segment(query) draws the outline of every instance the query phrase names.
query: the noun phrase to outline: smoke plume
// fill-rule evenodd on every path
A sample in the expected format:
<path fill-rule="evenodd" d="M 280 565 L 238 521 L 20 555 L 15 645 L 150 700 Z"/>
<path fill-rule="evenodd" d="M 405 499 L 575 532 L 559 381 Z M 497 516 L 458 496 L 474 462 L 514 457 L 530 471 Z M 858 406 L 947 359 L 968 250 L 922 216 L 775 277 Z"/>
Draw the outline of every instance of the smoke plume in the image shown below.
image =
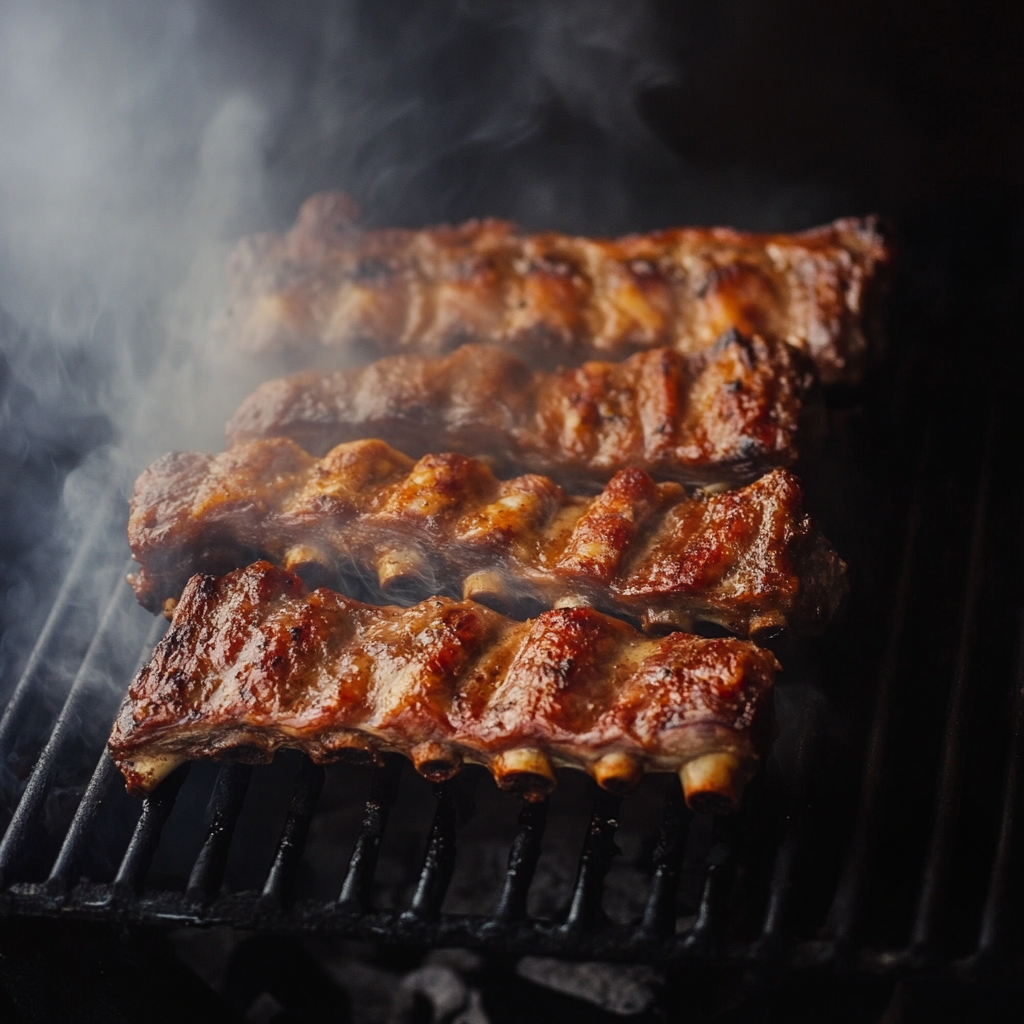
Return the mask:
<path fill-rule="evenodd" d="M 802 187 L 797 211 L 789 186 L 741 170 L 728 175 L 687 166 L 661 142 L 641 116 L 640 97 L 677 87 L 687 72 L 665 48 L 661 5 L 604 0 L 465 2 L 461 0 L 234 2 L 227 0 L 104 0 L 74 6 L 54 0 L 0 0 L 0 307 L 6 311 L 0 341 L 4 363 L 5 462 L 3 584 L 17 605 L 5 621 L 31 622 L 33 601 L 56 575 L 85 513 L 71 497 L 107 486 L 124 490 L 140 467 L 169 448 L 217 448 L 233 405 L 259 380 L 260 367 L 232 363 L 210 348 L 207 326 L 221 296 L 223 263 L 233 241 L 249 231 L 284 229 L 307 194 L 340 187 L 358 201 L 366 224 L 418 225 L 485 215 L 508 217 L 530 227 L 607 234 L 682 222 L 733 221 L 743 226 L 792 226 L 830 212 L 828 192 Z M 50 535 L 55 538 L 44 557 L 37 548 Z"/>

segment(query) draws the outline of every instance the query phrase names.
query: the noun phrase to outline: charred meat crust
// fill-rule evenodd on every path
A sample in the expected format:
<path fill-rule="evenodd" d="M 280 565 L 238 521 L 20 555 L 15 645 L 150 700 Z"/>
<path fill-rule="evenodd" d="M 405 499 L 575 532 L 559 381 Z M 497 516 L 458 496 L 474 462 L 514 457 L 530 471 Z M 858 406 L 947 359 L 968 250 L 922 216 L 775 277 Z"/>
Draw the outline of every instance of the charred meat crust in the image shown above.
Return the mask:
<path fill-rule="evenodd" d="M 355 756 L 374 760 L 389 750 L 409 755 L 422 773 L 436 780 L 454 774 L 465 761 L 487 765 L 504 788 L 540 797 L 554 784 L 553 764 L 587 769 L 607 788 L 628 789 L 644 771 L 676 771 L 711 756 L 719 783 L 708 782 L 707 760 L 691 769 L 688 798 L 736 800 L 758 757 L 755 728 L 765 713 L 778 664 L 772 654 L 740 639 L 705 639 L 679 632 L 662 639 L 646 638 L 622 622 L 585 607 L 550 611 L 530 622 L 514 622 L 474 602 L 434 598 L 408 608 L 367 606 L 324 588 L 310 592 L 298 577 L 262 562 L 220 577 L 197 575 L 186 586 L 169 631 L 132 683 L 110 736 L 109 749 L 134 794 L 146 794 L 181 761 L 208 757 L 266 761 L 282 746 L 302 750 L 319 763 Z"/>
<path fill-rule="evenodd" d="M 787 470 L 776 470 L 738 491 L 690 495 L 677 483 L 657 483 L 640 469 L 622 469 L 595 498 L 572 496 L 544 476 L 528 475 L 500 481 L 483 462 L 452 453 L 426 456 L 416 462 L 378 440 L 343 443 L 319 461 L 285 438 L 241 444 L 222 454 L 171 453 L 140 475 L 131 503 L 129 542 L 141 569 L 130 580 L 141 603 L 154 611 L 178 595 L 194 572 L 221 574 L 261 557 L 314 581 L 337 583 L 354 574 L 389 600 L 412 601 L 434 593 L 460 593 L 521 617 L 539 608 L 583 603 L 642 622 L 650 630 L 692 629 L 694 621 L 714 622 L 741 636 L 786 629 L 813 633 L 826 623 L 845 593 L 845 566 L 805 515 L 800 484 Z"/>
<path fill-rule="evenodd" d="M 785 344 L 728 331 L 710 350 L 687 357 L 665 347 L 638 353 L 620 363 L 588 362 L 578 368 L 549 373 L 533 372 L 513 354 L 493 346 L 467 345 L 444 357 L 397 355 L 358 369 L 330 372 L 307 372 L 265 383 L 243 403 L 227 426 L 228 443 L 288 436 L 308 451 L 321 455 L 339 443 L 367 437 L 379 438 L 416 457 L 435 449 L 491 458 L 506 472 L 538 472 L 571 486 L 603 485 L 613 473 L 632 465 L 657 477 L 692 485 L 743 484 L 774 468 L 795 462 L 803 401 L 813 383 L 813 370 L 806 358 Z"/>
<path fill-rule="evenodd" d="M 215 325 L 215 334 L 233 348 L 253 352 L 312 346 L 344 347 L 369 344 L 382 354 L 408 352 L 435 355 L 471 341 L 489 341 L 563 364 L 595 357 L 620 358 L 639 350 L 666 345 L 686 354 L 706 349 L 728 328 L 782 340 L 810 355 L 824 383 L 855 380 L 862 370 L 869 344 L 864 332 L 889 254 L 874 218 L 841 220 L 800 234 L 749 234 L 721 228 L 682 228 L 604 240 L 545 233 L 527 236 L 505 221 L 483 220 L 421 230 L 359 230 L 354 226 L 355 208 L 344 196 L 329 193 L 312 196 L 302 207 L 295 227 L 281 235 L 257 235 L 241 240 L 229 262 L 229 297 Z"/>

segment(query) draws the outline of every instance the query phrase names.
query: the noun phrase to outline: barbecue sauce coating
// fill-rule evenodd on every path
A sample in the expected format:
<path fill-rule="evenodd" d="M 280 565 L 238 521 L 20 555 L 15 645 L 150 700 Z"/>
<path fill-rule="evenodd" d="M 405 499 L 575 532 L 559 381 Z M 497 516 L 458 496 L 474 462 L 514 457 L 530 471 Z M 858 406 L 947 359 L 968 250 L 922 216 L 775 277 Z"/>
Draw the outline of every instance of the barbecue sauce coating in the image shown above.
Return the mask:
<path fill-rule="evenodd" d="M 689 357 L 663 347 L 636 354 L 621 363 L 595 362 L 553 373 L 533 372 L 513 354 L 493 346 L 467 345 L 444 357 L 394 356 L 361 368 L 330 372 L 305 372 L 264 384 L 242 404 L 226 428 L 229 444 L 286 435 L 314 454 L 323 454 L 339 443 L 376 436 L 418 458 L 433 449 L 489 456 L 506 472 L 540 472 L 568 485 L 602 484 L 617 471 L 632 465 L 661 478 L 697 485 L 746 483 L 776 466 L 789 466 L 798 455 L 796 442 L 804 399 L 814 380 L 808 360 L 787 345 L 729 331 L 709 350 Z"/>
<path fill-rule="evenodd" d="M 552 764 L 587 769 L 609 788 L 626 788 L 646 771 L 677 771 L 699 758 L 715 757 L 732 766 L 736 793 L 752 772 L 758 755 L 756 726 L 765 713 L 778 664 L 772 654 L 748 642 L 675 633 L 661 640 L 646 638 L 622 622 L 583 607 L 547 611 L 532 621 L 514 622 L 474 602 L 434 598 L 408 608 L 367 606 L 326 589 L 308 590 L 297 576 L 261 562 L 220 577 L 196 575 L 184 590 L 168 632 L 130 686 L 107 745 L 132 794 L 145 795 L 182 761 L 210 757 L 264 763 L 281 747 L 300 749 L 319 763 L 348 758 L 376 761 L 388 750 L 409 755 L 422 773 L 437 780 L 455 774 L 464 761 L 488 765 L 502 787 L 540 798 L 553 786 Z"/>
<path fill-rule="evenodd" d="M 355 207 L 345 197 L 327 192 L 305 201 L 295 226 L 283 235 L 261 234 L 241 240 L 229 262 L 229 298 L 217 322 L 217 333 L 233 348 L 251 352 L 312 346 L 344 347 L 368 343 L 382 354 L 408 351 L 434 356 L 470 341 L 488 341 L 561 364 L 601 356 L 621 358 L 638 350 L 666 346 L 686 354 L 704 350 L 729 328 L 783 340 L 811 356 L 824 382 L 856 379 L 864 365 L 872 300 L 889 254 L 873 220 L 846 219 L 800 234 L 749 234 L 726 229 L 673 229 L 609 240 L 546 234 L 524 235 L 510 223 L 488 219 L 422 230 L 359 230 L 354 227 Z"/>
<path fill-rule="evenodd" d="M 571 496 L 547 478 L 531 475 L 500 481 L 483 462 L 452 453 L 429 455 L 415 462 L 378 440 L 349 442 L 318 461 L 286 438 L 240 444 L 222 454 L 171 453 L 140 475 L 131 503 L 129 542 L 141 570 L 129 579 L 141 603 L 155 611 L 177 596 L 194 572 L 221 574 L 260 557 L 322 583 L 358 578 L 377 596 L 409 602 L 435 593 L 461 594 L 522 617 L 539 608 L 581 603 L 642 622 L 649 630 L 691 629 L 694 621 L 713 622 L 743 636 L 784 628 L 805 632 L 821 629 L 845 594 L 845 566 L 805 515 L 799 481 L 785 470 L 776 470 L 745 488 L 713 495 L 689 495 L 676 483 L 656 483 L 640 469 L 622 469 L 595 498 Z"/>

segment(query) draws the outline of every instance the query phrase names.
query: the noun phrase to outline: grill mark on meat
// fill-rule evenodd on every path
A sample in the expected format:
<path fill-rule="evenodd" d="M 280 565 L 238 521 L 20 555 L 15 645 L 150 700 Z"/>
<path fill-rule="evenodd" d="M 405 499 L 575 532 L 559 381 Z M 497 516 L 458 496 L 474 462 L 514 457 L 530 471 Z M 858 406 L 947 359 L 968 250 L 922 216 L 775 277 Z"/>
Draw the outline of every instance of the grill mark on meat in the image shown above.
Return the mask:
<path fill-rule="evenodd" d="M 543 473 L 571 485 L 603 485 L 614 472 L 634 465 L 660 478 L 696 485 L 745 483 L 778 466 L 788 466 L 797 458 L 797 433 L 813 374 L 805 360 L 785 344 L 728 332 L 711 351 L 687 358 L 663 347 L 635 355 L 621 363 L 595 362 L 554 373 L 533 372 L 521 361 L 493 346 L 466 346 L 443 358 L 395 356 L 362 368 L 330 373 L 307 372 L 264 384 L 242 404 L 226 428 L 229 443 L 286 436 L 317 455 L 337 444 L 373 435 L 419 457 L 430 448 L 492 458 L 506 471 Z"/>
<path fill-rule="evenodd" d="M 211 757 L 265 763 L 279 747 L 300 749 L 321 764 L 353 755 L 375 760 L 388 751 L 404 753 L 431 779 L 450 777 L 465 761 L 487 765 L 502 787 L 539 799 L 554 785 L 554 764 L 588 770 L 602 785 L 622 792 L 647 771 L 680 771 L 690 804 L 721 809 L 735 804 L 758 759 L 760 730 L 778 663 L 771 654 L 745 641 L 678 634 L 659 640 L 646 638 L 624 623 L 586 607 L 549 611 L 530 622 L 515 622 L 473 602 L 434 598 L 409 608 L 367 606 L 324 588 L 310 592 L 296 576 L 261 562 L 220 577 L 196 575 L 185 589 L 168 632 L 131 684 L 110 736 L 109 748 L 132 793 L 145 795 L 184 760 Z"/>
<path fill-rule="evenodd" d="M 350 442 L 317 461 L 288 439 L 278 439 L 241 444 L 220 455 L 171 454 L 156 462 L 136 482 L 129 523 L 129 542 L 141 569 L 130 580 L 140 601 L 154 611 L 178 595 L 193 573 L 238 568 L 252 559 L 252 553 L 320 580 L 339 581 L 350 575 L 373 579 L 388 600 L 417 600 L 429 593 L 460 593 L 521 616 L 536 608 L 585 603 L 634 620 L 689 628 L 694 621 L 712 622 L 741 635 L 781 626 L 804 632 L 820 630 L 845 593 L 845 566 L 806 516 L 799 481 L 785 470 L 776 470 L 745 488 L 714 495 L 689 495 L 676 483 L 658 483 L 637 468 L 620 471 L 596 498 L 572 496 L 548 479 L 533 474 L 500 482 L 483 462 L 452 453 L 428 455 L 415 462 L 380 441 Z"/>
<path fill-rule="evenodd" d="M 874 218 L 841 220 L 800 234 L 761 235 L 722 229 L 673 229 L 609 240 L 545 234 L 526 235 L 507 222 L 483 220 L 421 230 L 356 230 L 350 221 L 339 231 L 337 209 L 347 201 L 335 194 L 322 194 L 307 200 L 294 227 L 282 235 L 259 235 L 241 240 L 229 262 L 229 297 L 214 330 L 230 346 L 250 352 L 315 345 L 344 346 L 369 343 L 383 354 L 404 350 L 433 356 L 469 341 L 489 341 L 562 363 L 603 355 L 618 359 L 645 347 L 670 346 L 685 354 L 702 351 L 729 328 L 776 337 L 809 354 L 825 382 L 857 380 L 866 359 L 872 304 L 890 256 Z"/>

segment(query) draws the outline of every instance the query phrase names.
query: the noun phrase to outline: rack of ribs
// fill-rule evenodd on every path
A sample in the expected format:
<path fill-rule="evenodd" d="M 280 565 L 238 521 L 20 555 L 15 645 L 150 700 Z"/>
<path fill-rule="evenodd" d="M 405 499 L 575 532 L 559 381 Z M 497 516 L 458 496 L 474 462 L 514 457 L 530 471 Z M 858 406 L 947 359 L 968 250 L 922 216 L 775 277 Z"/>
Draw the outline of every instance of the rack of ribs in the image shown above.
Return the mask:
<path fill-rule="evenodd" d="M 290 437 L 311 453 L 322 454 L 339 443 L 367 437 L 380 438 L 417 457 L 430 449 L 489 456 L 503 471 L 543 473 L 569 485 L 604 484 L 614 472 L 633 465 L 659 478 L 694 485 L 745 483 L 778 466 L 789 466 L 796 458 L 802 406 L 814 375 L 806 359 L 787 345 L 729 331 L 708 351 L 686 357 L 663 347 L 636 354 L 620 363 L 596 362 L 553 373 L 535 372 L 511 353 L 493 346 L 467 345 L 444 357 L 392 356 L 360 368 L 330 372 L 309 371 L 265 383 L 244 402 L 226 428 L 229 443 L 279 436 Z"/>
<path fill-rule="evenodd" d="M 674 633 L 656 640 L 590 608 L 548 610 L 530 622 L 512 621 L 477 603 L 435 597 L 408 608 L 368 606 L 323 588 L 310 592 L 297 576 L 261 562 L 220 577 L 197 575 L 187 584 L 166 636 L 132 682 L 109 739 L 109 750 L 133 794 L 145 795 L 183 761 L 210 757 L 265 764 L 280 747 L 300 749 L 318 763 L 346 759 L 375 762 L 386 752 L 404 753 L 429 780 L 444 781 L 468 762 L 487 766 L 501 788 L 538 800 L 555 787 L 555 765 L 584 769 L 608 790 L 626 791 L 647 771 L 679 771 L 689 805 L 705 811 L 733 808 L 755 767 L 777 664 L 772 654 L 746 641 Z"/>
<path fill-rule="evenodd" d="M 708 347 L 728 329 L 780 339 L 809 354 L 825 383 L 855 380 L 863 368 L 874 316 L 874 300 L 889 253 L 873 219 L 846 219 L 799 234 L 749 234 L 721 228 L 682 228 L 604 240 L 549 233 L 526 235 L 506 221 L 482 220 L 421 230 L 358 230 L 354 204 L 342 194 L 324 193 L 305 201 L 294 227 L 283 235 L 263 234 L 242 239 L 228 263 L 228 299 L 215 324 L 215 334 L 232 348 L 252 352 L 319 346 L 347 348 L 367 345 L 382 354 L 408 351 L 434 356 L 469 341 L 489 341 L 565 365 L 596 357 L 621 358 L 640 349 L 667 346 L 688 354 Z"/>
<path fill-rule="evenodd" d="M 131 504 L 128 541 L 142 570 L 128 578 L 143 606 L 169 611 L 188 579 L 196 572 L 220 574 L 263 557 L 310 580 L 407 603 L 432 594 L 459 594 L 520 617 L 551 606 L 588 605 L 641 622 L 649 632 L 692 628 L 695 622 L 713 622 L 739 635 L 761 636 L 784 628 L 811 633 L 823 626 L 845 594 L 845 566 L 804 513 L 800 483 L 787 470 L 776 470 L 742 489 L 714 494 L 688 494 L 679 483 L 658 483 L 639 469 L 620 470 L 597 497 L 572 496 L 545 476 L 529 475 L 499 481 L 484 462 L 453 453 L 428 455 L 416 462 L 377 439 L 341 444 L 319 461 L 286 437 L 240 444 L 218 455 L 190 452 L 165 455 L 138 477 Z"/>

